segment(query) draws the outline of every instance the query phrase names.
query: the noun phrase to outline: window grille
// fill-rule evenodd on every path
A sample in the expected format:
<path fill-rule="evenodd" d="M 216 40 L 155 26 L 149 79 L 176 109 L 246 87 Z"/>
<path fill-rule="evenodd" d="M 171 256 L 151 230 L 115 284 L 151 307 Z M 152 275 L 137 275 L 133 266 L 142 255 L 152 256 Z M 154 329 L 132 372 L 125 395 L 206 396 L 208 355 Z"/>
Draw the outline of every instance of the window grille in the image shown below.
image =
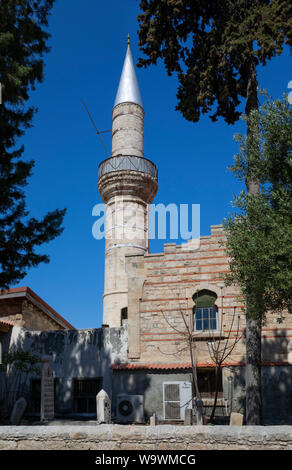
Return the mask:
<path fill-rule="evenodd" d="M 30 385 L 30 394 L 29 405 L 28 407 L 30 412 L 33 413 L 39 414 L 40 413 L 41 403 L 41 379 L 32 379 Z M 58 395 L 59 379 L 55 377 L 54 382 L 54 405 L 55 411 L 58 411 L 58 399 L 57 401 Z"/>
<path fill-rule="evenodd" d="M 202 398 L 215 398 L 216 384 L 215 370 L 198 370 L 197 373 L 198 387 L 200 391 L 200 394 Z M 219 376 L 218 393 L 218 398 L 222 398 L 223 396 L 222 379 L 222 370 Z"/>
<path fill-rule="evenodd" d="M 74 412 L 78 413 L 95 414 L 96 412 L 96 396 L 102 387 L 102 382 L 101 378 L 93 379 L 74 379 L 73 392 L 73 404 Z"/>

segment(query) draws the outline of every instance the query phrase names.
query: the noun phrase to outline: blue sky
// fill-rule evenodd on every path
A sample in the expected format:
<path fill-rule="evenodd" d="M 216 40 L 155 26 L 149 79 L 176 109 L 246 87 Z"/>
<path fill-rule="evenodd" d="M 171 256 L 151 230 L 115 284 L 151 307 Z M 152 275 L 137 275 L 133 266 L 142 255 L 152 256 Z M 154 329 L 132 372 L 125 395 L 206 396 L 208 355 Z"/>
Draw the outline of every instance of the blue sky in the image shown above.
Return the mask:
<path fill-rule="evenodd" d="M 91 214 L 93 206 L 101 201 L 97 188 L 97 166 L 107 156 L 81 103 L 83 97 L 100 131 L 111 129 L 111 112 L 126 51 L 127 34 L 131 34 L 131 49 L 136 63 L 139 56 L 137 33 L 138 25 L 139 2 L 132 0 L 82 0 L 56 0 L 49 24 L 51 52 L 46 56 L 45 79 L 31 95 L 31 103 L 40 109 L 34 119 L 34 127 L 28 131 L 22 141 L 25 146 L 25 158 L 35 160 L 34 173 L 26 190 L 28 207 L 32 216 L 40 217 L 50 210 L 66 207 L 65 230 L 61 236 L 41 249 L 50 255 L 51 262 L 32 269 L 19 285 L 27 285 L 77 328 L 93 328 L 101 325 L 104 264 L 104 241 L 94 240 L 91 230 L 94 219 Z M 153 161 L 159 168 L 159 190 L 154 203 L 201 204 L 201 235 L 209 235 L 210 225 L 219 224 L 231 209 L 231 199 L 242 188 L 227 168 L 237 150 L 233 135 L 245 129 L 242 122 L 230 127 L 222 120 L 214 123 L 206 116 L 197 124 L 188 122 L 175 110 L 177 81 L 175 76 L 168 77 L 161 62 L 159 66 L 136 70 L 145 110 L 145 156 Z M 291 58 L 287 49 L 282 56 L 275 58 L 264 68 L 259 68 L 259 85 L 264 88 L 275 98 L 288 91 L 288 82 L 292 79 Z M 151 252 L 163 251 L 163 240 L 151 241 Z M 111 134 L 105 134 L 106 145 L 111 149 Z"/>

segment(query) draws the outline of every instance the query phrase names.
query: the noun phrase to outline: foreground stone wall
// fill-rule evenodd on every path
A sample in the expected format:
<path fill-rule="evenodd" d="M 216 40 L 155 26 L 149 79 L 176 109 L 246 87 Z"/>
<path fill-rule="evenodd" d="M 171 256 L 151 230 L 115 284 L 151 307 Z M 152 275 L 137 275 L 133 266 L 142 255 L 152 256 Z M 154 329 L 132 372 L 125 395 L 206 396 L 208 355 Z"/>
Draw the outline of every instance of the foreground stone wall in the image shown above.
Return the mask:
<path fill-rule="evenodd" d="M 68 426 L 14 427 L 10 426 L 0 427 L 0 450 L 35 450 L 39 449 L 50 450 L 155 450 L 249 450 L 253 449 L 260 450 L 292 450 L 292 426 L 273 426 L 269 427 L 253 426 L 231 426 L 145 426 L 89 425 L 87 426 Z"/>

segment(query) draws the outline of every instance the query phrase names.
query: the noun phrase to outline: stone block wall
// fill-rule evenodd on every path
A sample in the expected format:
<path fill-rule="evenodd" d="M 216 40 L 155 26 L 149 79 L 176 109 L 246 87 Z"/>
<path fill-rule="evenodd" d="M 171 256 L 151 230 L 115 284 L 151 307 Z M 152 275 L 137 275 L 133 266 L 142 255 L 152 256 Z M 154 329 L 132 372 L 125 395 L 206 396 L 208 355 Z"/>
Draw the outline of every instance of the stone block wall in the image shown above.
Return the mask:
<path fill-rule="evenodd" d="M 5 301 L 1 300 L 0 309 L 0 315 L 1 319 L 11 321 L 16 325 L 20 327 L 24 327 L 28 329 L 37 330 L 60 330 L 65 328 L 63 327 L 47 315 L 38 306 L 26 299 L 20 298 L 13 301 Z"/>
<path fill-rule="evenodd" d="M 224 275 L 228 270 L 228 260 L 224 252 L 224 236 L 222 226 L 212 226 L 211 235 L 206 237 L 201 237 L 199 247 L 194 247 L 193 241 L 184 245 L 166 244 L 164 253 L 144 255 L 144 260 L 146 275 L 143 286 L 143 290 L 139 303 L 136 302 L 135 308 L 139 317 L 140 337 L 140 354 L 139 361 L 144 362 L 184 362 L 189 359 L 185 338 L 186 328 L 183 321 L 182 313 L 192 330 L 193 328 L 193 309 L 195 304 L 193 298 L 196 292 L 205 289 L 215 292 L 217 296 L 216 304 L 218 308 L 219 327 L 224 332 L 228 331 L 233 317 L 234 309 L 236 309 L 236 319 L 233 330 L 237 330 L 237 320 L 239 316 L 241 334 L 244 328 L 241 310 L 243 306 L 242 300 L 238 297 L 240 292 L 235 287 L 223 288 L 224 280 Z M 199 361 L 203 363 L 210 362 L 207 341 L 200 341 L 200 346 L 198 347 Z M 233 359 L 240 363 L 244 355 L 243 344 L 239 344 L 234 351 Z M 210 339 L 209 334 L 195 333 L 199 340 Z M 138 340 L 129 334 L 129 345 Z M 185 350 L 179 354 L 179 350 Z M 131 303 L 129 298 L 129 309 Z"/>
<path fill-rule="evenodd" d="M 112 118 L 112 156 L 121 155 L 131 155 L 143 157 L 144 155 L 144 110 L 140 105 L 128 102 L 129 103 L 121 103 L 114 107 Z"/>
<path fill-rule="evenodd" d="M 23 326 L 27 329 L 40 330 L 62 330 L 63 328 L 55 322 L 53 321 L 41 311 L 38 307 L 27 300 L 24 300 L 22 304 L 22 324 L 19 324 L 19 326 Z"/>
<path fill-rule="evenodd" d="M 238 335 L 242 338 L 228 358 L 229 363 L 235 365 L 242 365 L 245 360 L 245 322 L 244 303 L 239 290 L 236 286 L 224 287 L 224 275 L 229 272 L 228 259 L 224 251 L 224 245 L 225 237 L 222 226 L 211 226 L 211 235 L 202 237 L 198 246 L 192 241 L 183 245 L 169 244 L 165 245 L 164 253 L 152 254 L 147 254 L 143 257 L 145 276 L 139 299 L 130 298 L 128 307 L 133 313 L 131 323 L 135 322 L 135 334 L 129 329 L 129 352 L 134 343 L 136 352 L 140 349 L 139 356 L 133 356 L 133 360 L 143 363 L 153 363 L 190 362 L 185 336 L 186 330 L 182 316 L 184 316 L 191 329 L 193 329 L 193 311 L 195 304 L 193 298 L 196 292 L 205 289 L 215 292 L 217 298 L 215 303 L 218 309 L 219 330 L 226 338 L 231 327 L 231 333 L 228 345 L 232 344 Z M 292 334 L 292 315 L 286 312 L 281 315 L 267 315 L 266 321 L 263 327 L 263 361 L 273 363 L 287 363 Z M 199 365 L 205 366 L 212 364 L 207 343 L 213 340 L 209 333 L 203 333 L 194 332 L 197 341 L 197 358 Z M 131 273 L 128 280 L 129 284 L 129 290 L 134 291 L 136 282 L 135 267 L 138 261 L 140 273 L 142 261 L 136 257 L 127 257 L 127 264 Z M 138 347 L 138 336 L 140 343 Z"/>
<path fill-rule="evenodd" d="M 96 425 L 94 426 L 26 426 L 14 427 L 8 426 L 0 427 L 0 450 L 154 450 L 174 451 L 179 450 L 292 450 L 292 426 L 273 426 L 269 427 L 255 426 L 174 426 L 165 425 L 158 426 Z"/>

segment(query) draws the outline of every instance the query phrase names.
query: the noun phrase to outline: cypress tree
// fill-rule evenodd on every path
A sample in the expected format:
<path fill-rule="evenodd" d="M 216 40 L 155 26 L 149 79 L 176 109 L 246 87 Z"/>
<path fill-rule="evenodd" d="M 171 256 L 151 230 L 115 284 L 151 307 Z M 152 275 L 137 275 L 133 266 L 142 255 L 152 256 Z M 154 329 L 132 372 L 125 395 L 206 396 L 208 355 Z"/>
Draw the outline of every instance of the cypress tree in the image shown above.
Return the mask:
<path fill-rule="evenodd" d="M 24 150 L 24 146 L 17 143 L 24 134 L 26 129 L 31 128 L 33 118 L 37 110 L 31 106 L 27 106 L 30 92 L 35 89 L 35 84 L 44 81 L 44 62 L 43 55 L 49 51 L 47 43 L 50 36 L 46 29 L 48 25 L 48 17 L 55 0 L 0 0 L 0 81 L 2 89 L 2 104 L 0 104 L 0 279 L 0 288 L 7 288 L 16 283 L 26 275 L 28 268 L 35 266 L 42 262 L 49 262 L 49 255 L 36 253 L 36 248 L 58 236 L 64 230 L 61 226 L 66 210 L 56 210 L 48 213 L 40 220 L 30 217 L 26 206 L 24 189 L 32 172 L 34 161 L 25 161 L 22 157 Z"/>

